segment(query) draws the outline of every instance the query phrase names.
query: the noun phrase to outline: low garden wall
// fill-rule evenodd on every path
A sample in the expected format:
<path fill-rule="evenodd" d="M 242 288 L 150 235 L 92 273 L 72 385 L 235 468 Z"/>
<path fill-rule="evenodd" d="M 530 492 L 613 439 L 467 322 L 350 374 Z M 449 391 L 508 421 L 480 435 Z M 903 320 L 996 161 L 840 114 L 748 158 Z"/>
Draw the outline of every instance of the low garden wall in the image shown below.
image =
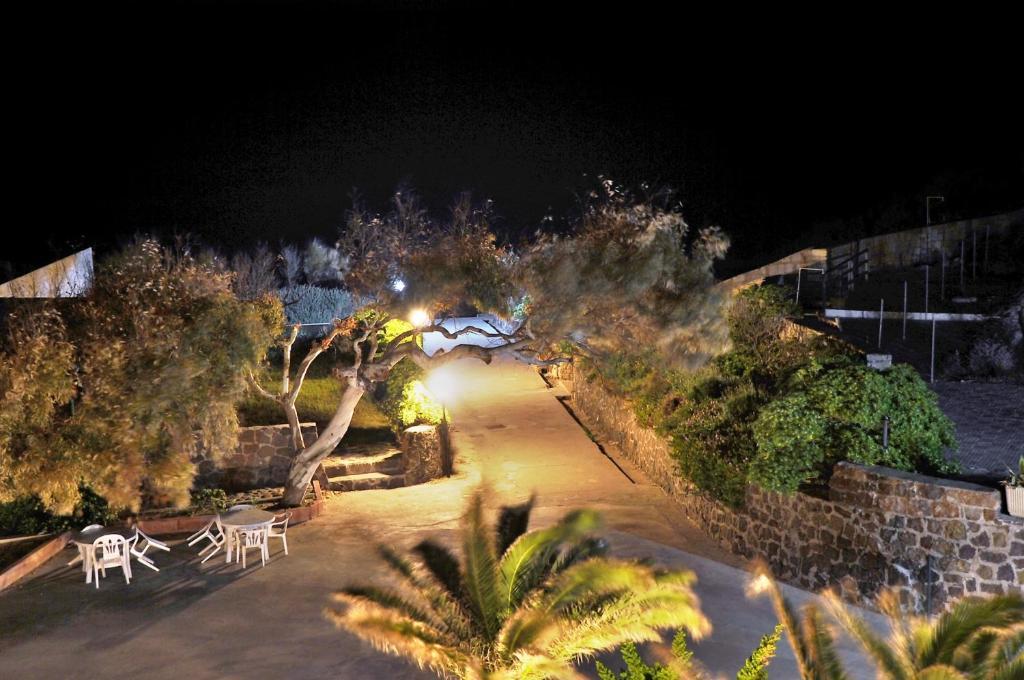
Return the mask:
<path fill-rule="evenodd" d="M 238 446 L 235 452 L 215 458 L 200 447 L 192 460 L 196 467 L 194 486 L 198 488 L 215 486 L 233 491 L 239 491 L 262 487 L 283 485 L 294 455 L 289 426 L 283 425 L 257 426 L 240 428 L 238 436 Z M 308 443 L 316 439 L 317 431 L 315 423 L 301 423 L 303 439 Z"/>
<path fill-rule="evenodd" d="M 702 495 L 678 475 L 668 442 L 651 430 L 638 424 L 629 403 L 594 382 L 574 378 L 569 364 L 553 371 L 572 395 L 572 408 L 583 423 L 601 439 L 613 444 L 680 504 L 694 523 L 725 548 L 746 558 L 763 557 L 781 579 L 808 589 L 836 586 L 846 599 L 870 605 L 881 588 L 894 588 L 908 608 L 918 611 L 937 610 L 961 594 L 1024 592 L 1024 521 L 1001 513 L 1001 492 L 986 487 L 879 468 L 840 463 L 834 471 L 826 498 L 800 493 L 788 495 L 748 486 L 745 509 L 737 510 Z"/>
<path fill-rule="evenodd" d="M 405 429 L 400 436 L 400 444 L 404 459 L 404 476 L 406 485 L 415 485 L 452 474 L 452 464 L 445 426 L 417 425 Z"/>

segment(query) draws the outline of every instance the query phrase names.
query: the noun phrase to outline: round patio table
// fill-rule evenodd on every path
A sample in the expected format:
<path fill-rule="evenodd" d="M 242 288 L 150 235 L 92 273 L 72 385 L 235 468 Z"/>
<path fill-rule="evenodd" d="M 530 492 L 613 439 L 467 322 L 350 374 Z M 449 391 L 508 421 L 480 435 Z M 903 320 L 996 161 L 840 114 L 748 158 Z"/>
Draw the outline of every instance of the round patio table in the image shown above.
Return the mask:
<path fill-rule="evenodd" d="M 232 545 L 236 531 L 243 528 L 268 526 L 273 522 L 275 515 L 267 511 L 251 508 L 226 512 L 219 515 L 220 522 L 224 529 L 225 541 L 226 563 L 231 563 Z"/>
<path fill-rule="evenodd" d="M 79 556 L 73 560 L 69 565 L 81 560 L 83 570 L 86 574 L 86 584 L 91 582 L 92 574 L 89 561 L 85 558 L 97 538 L 107 535 L 120 535 L 127 540 L 134 536 L 135 527 L 107 527 L 101 526 L 91 529 L 74 531 L 69 539 L 75 544 L 79 551 Z"/>

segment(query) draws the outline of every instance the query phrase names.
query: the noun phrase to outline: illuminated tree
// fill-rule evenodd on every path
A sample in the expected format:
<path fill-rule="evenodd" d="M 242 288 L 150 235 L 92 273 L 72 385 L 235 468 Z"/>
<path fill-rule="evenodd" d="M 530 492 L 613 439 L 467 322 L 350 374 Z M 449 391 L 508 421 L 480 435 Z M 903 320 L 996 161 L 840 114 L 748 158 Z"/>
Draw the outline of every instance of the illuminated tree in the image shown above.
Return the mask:
<path fill-rule="evenodd" d="M 567 349 L 597 356 L 620 347 L 649 347 L 673 365 L 700 364 L 727 342 L 727 329 L 720 308 L 724 296 L 716 287 L 711 265 L 726 252 L 727 240 L 717 229 L 704 229 L 692 235 L 679 210 L 664 197 L 638 199 L 606 182 L 591 198 L 573 230 L 569 234 L 541 236 L 519 254 L 498 245 L 490 227 L 490 204 L 476 205 L 465 195 L 455 202 L 446 221 L 432 220 L 413 193 L 397 192 L 387 215 L 373 215 L 358 207 L 351 212 L 338 244 L 338 262 L 346 289 L 357 299 L 369 301 L 315 344 L 293 372 L 291 350 L 300 330 L 293 325 L 283 343 L 284 363 L 280 389 L 270 390 L 251 379 L 256 392 L 283 405 L 297 452 L 288 476 L 283 502 L 299 505 L 316 469 L 346 435 L 357 402 L 399 362 L 406 359 L 427 370 L 467 356 L 489 363 L 499 353 L 539 366 L 565 361 Z M 335 343 L 343 344 L 352 359 L 334 372 L 347 386 L 333 416 L 314 443 L 303 442 L 294 405 L 311 362 Z M 523 306 L 524 321 L 511 333 L 484 324 L 452 331 L 432 322 L 385 340 L 383 327 L 393 318 L 408 317 L 412 309 L 425 309 L 430 320 L 465 303 L 481 311 L 508 312 L 508 301 L 523 299 L 524 292 L 529 302 Z M 500 340 L 500 346 L 486 348 L 466 342 L 432 356 L 424 352 L 417 338 L 428 331 L 452 340 L 474 336 Z"/>
<path fill-rule="evenodd" d="M 36 494 L 53 510 L 66 513 L 77 503 L 79 482 L 84 482 L 116 507 L 139 508 L 144 500 L 156 504 L 187 504 L 194 471 L 190 456 L 200 444 L 215 455 L 236 446 L 236 403 L 243 395 L 249 370 L 258 365 L 284 319 L 275 298 L 241 302 L 231 290 L 231 277 L 214 261 L 202 261 L 185 251 L 175 252 L 151 240 L 141 240 L 98 266 L 92 289 L 84 299 L 65 302 L 60 310 L 24 311 L 28 316 L 16 319 L 0 360 L 0 397 L 4 416 L 0 417 L 0 498 Z"/>

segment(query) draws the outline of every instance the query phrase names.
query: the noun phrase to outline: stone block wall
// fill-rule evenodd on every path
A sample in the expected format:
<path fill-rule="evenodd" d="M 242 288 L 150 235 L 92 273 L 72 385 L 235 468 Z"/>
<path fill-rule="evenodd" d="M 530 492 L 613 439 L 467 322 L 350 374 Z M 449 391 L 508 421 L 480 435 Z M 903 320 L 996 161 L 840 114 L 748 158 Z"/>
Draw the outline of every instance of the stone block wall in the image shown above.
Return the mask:
<path fill-rule="evenodd" d="M 197 488 L 215 486 L 234 491 L 238 491 L 268 486 L 280 486 L 285 483 L 287 472 L 294 456 L 288 424 L 267 426 L 257 426 L 240 428 L 238 436 L 238 446 L 235 452 L 215 458 L 202 448 L 192 457 L 197 470 L 194 484 Z M 301 423 L 304 440 L 308 443 L 316 439 L 317 431 L 315 423 Z"/>
<path fill-rule="evenodd" d="M 581 420 L 603 440 L 613 444 L 679 503 L 694 523 L 725 548 L 743 557 L 767 559 L 777 577 L 810 590 L 835 586 L 848 600 L 870 605 L 882 588 L 894 588 L 909 609 L 923 612 L 929 604 L 934 612 L 962 594 L 1024 592 L 1024 521 L 1001 513 L 1000 491 L 985 487 L 875 467 L 841 463 L 836 467 L 825 498 L 802 493 L 782 494 L 748 486 L 745 508 L 739 511 L 707 497 L 679 478 L 668 441 L 636 422 L 630 403 L 583 379 L 575 380 L 571 365 L 553 371 L 572 395 L 571 406 Z"/>
<path fill-rule="evenodd" d="M 426 425 L 420 425 L 406 428 L 400 435 L 400 446 L 403 452 L 405 485 L 418 484 L 452 474 L 451 465 L 446 444 L 447 439 L 440 426 Z"/>

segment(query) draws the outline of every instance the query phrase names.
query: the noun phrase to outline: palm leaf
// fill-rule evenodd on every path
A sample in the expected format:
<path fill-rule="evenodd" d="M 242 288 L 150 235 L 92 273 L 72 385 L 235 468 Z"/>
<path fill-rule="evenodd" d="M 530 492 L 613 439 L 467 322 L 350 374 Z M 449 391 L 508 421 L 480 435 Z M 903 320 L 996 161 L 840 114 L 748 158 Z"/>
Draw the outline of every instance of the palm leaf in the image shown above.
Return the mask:
<path fill-rule="evenodd" d="M 501 598 L 503 605 L 510 609 L 519 605 L 527 593 L 537 586 L 547 575 L 552 565 L 552 558 L 566 542 L 580 540 L 600 525 L 599 515 L 590 511 L 582 510 L 567 514 L 559 523 L 552 527 L 523 534 L 503 553 L 499 563 Z"/>
<path fill-rule="evenodd" d="M 466 597 L 481 629 L 487 641 L 493 641 L 500 628 L 500 617 L 501 609 L 498 582 L 496 559 L 491 541 L 484 523 L 482 494 L 477 492 L 471 500 L 463 521 L 462 538 Z"/>
<path fill-rule="evenodd" d="M 336 602 L 341 602 L 349 604 L 374 604 L 382 608 L 393 611 L 409 619 L 423 624 L 440 631 L 444 624 L 439 625 L 436 618 L 413 603 L 396 593 L 370 586 L 356 586 L 354 587 L 347 587 L 335 593 L 332 599 Z"/>
<path fill-rule="evenodd" d="M 833 591 L 826 591 L 823 595 L 827 606 L 831 613 L 843 627 L 859 644 L 885 675 L 884 677 L 894 680 L 912 680 L 913 670 L 905 656 L 902 656 L 875 632 L 864 620 L 852 613 Z"/>
<path fill-rule="evenodd" d="M 443 673 L 456 672 L 468 663 L 467 657 L 459 650 L 444 643 L 443 636 L 440 632 L 389 609 L 363 601 L 352 602 L 345 610 L 325 609 L 325 615 L 339 627 L 349 631 L 382 651 L 409 659 L 421 667 L 428 667 Z"/>
<path fill-rule="evenodd" d="M 834 636 L 823 621 L 821 611 L 813 603 L 808 603 L 803 610 L 803 637 L 812 662 L 815 677 L 824 680 L 836 680 L 847 677 L 836 652 Z"/>
<path fill-rule="evenodd" d="M 948 611 L 943 613 L 933 625 L 924 624 L 915 627 L 914 635 L 917 665 L 922 668 L 934 665 L 952 663 L 956 650 L 983 627 L 1003 628 L 1024 622 L 1024 598 L 1019 595 L 1001 595 L 988 598 L 967 597 L 959 601 Z"/>
<path fill-rule="evenodd" d="M 417 569 L 411 562 L 382 544 L 378 549 L 379 554 L 392 571 L 401 577 L 401 582 L 431 607 L 437 615 L 438 620 L 443 621 L 447 629 L 461 638 L 467 637 L 470 627 L 469 617 L 460 602 L 450 598 L 445 590 L 420 576 Z"/>
<path fill-rule="evenodd" d="M 968 677 L 952 666 L 944 665 L 932 665 L 916 673 L 914 677 L 915 680 L 968 680 Z"/>

